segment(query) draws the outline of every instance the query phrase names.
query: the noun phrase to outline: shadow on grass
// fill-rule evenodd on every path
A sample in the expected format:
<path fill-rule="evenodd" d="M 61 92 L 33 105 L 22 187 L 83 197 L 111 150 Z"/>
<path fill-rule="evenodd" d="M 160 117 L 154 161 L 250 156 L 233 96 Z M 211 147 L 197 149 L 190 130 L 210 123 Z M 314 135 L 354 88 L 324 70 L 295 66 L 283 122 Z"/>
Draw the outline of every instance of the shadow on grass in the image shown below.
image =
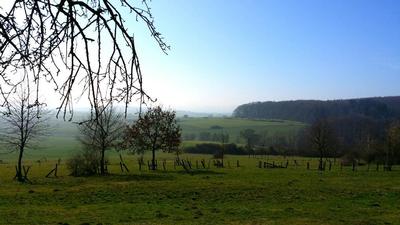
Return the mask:
<path fill-rule="evenodd" d="M 154 173 L 148 172 L 140 174 L 110 174 L 106 176 L 104 176 L 100 177 L 106 179 L 104 180 L 113 181 L 161 181 L 174 180 L 177 178 L 170 174 L 157 172 Z"/>
<path fill-rule="evenodd" d="M 226 173 L 223 172 L 218 172 L 210 170 L 192 170 L 188 172 L 183 170 L 179 171 L 174 171 L 175 173 L 180 174 L 198 175 L 222 175 Z"/>
<path fill-rule="evenodd" d="M 162 170 L 148 171 L 144 171 L 140 174 L 113 174 L 110 176 L 131 176 L 144 177 L 149 178 L 150 181 L 153 177 L 160 177 L 160 180 L 168 180 L 165 178 L 169 177 L 175 180 L 177 175 L 222 175 L 227 174 L 223 172 L 219 172 L 211 170 L 198 170 L 194 169 L 194 170 L 187 171 L 183 170 L 165 170 L 167 171 Z"/>
<path fill-rule="evenodd" d="M 103 178 L 109 181 L 167 181 L 176 180 L 178 175 L 221 175 L 226 174 L 222 172 L 218 172 L 210 170 L 192 170 L 189 172 L 183 170 L 169 171 L 155 170 L 157 171 L 146 171 L 139 174 L 110 174 L 106 176 L 98 177 Z"/>
<path fill-rule="evenodd" d="M 25 186 L 48 184 L 47 185 L 61 185 L 73 186 L 78 183 L 82 184 L 87 182 L 98 181 L 122 182 L 137 181 L 171 181 L 176 180 L 179 176 L 186 175 L 193 175 L 191 176 L 200 175 L 211 175 L 223 175 L 227 173 L 217 171 L 209 170 L 192 170 L 188 171 L 182 170 L 170 170 L 166 171 L 160 170 L 154 171 L 144 171 L 137 173 L 124 173 L 126 174 L 118 173 L 113 173 L 102 176 L 101 175 L 85 176 L 78 176 L 76 177 L 68 175 L 66 176 L 53 177 L 49 178 L 39 177 L 34 177 L 31 184 Z"/>

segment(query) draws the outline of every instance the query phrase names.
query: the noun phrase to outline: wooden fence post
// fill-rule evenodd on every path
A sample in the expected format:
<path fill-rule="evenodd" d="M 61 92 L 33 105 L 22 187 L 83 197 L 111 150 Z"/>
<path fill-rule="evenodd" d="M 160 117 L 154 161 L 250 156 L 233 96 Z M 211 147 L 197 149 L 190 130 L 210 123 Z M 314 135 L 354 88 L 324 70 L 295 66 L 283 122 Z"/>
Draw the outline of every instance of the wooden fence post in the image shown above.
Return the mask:
<path fill-rule="evenodd" d="M 58 164 L 56 162 L 55 168 L 50 171 L 45 177 L 47 178 L 52 174 L 54 174 L 55 177 L 57 177 Z M 27 172 L 25 169 L 25 166 L 24 168 L 24 173 L 25 171 L 26 175 L 29 170 L 29 167 Z"/>
<path fill-rule="evenodd" d="M 57 176 L 58 168 L 58 164 L 57 162 L 55 169 L 55 174 L 54 172 L 56 178 Z"/>

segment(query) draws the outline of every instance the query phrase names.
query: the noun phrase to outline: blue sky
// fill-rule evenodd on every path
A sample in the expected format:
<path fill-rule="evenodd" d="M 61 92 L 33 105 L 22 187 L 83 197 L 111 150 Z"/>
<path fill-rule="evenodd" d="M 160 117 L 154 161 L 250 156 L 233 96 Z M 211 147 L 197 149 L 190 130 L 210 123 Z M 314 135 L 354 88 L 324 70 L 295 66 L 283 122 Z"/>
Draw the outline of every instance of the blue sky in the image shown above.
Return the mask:
<path fill-rule="evenodd" d="M 229 1 L 217 0 L 153 0 L 150 4 L 159 30 L 164 36 L 171 49 L 167 55 L 163 54 L 141 24 L 134 21 L 129 23 L 141 32 L 135 33 L 143 71 L 145 86 L 149 93 L 165 106 L 180 109 L 196 111 L 230 112 L 239 104 L 256 101 L 304 99 L 332 99 L 400 95 L 400 1 L 334 0 L 285 0 L 267 1 L 233 0 Z"/>

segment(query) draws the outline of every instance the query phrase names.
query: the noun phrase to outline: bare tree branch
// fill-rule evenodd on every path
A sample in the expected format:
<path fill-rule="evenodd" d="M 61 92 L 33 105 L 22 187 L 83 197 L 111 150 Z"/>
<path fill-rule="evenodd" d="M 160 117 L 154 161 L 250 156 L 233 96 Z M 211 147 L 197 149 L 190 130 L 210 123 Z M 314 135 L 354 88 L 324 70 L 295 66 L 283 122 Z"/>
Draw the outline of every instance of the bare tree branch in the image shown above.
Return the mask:
<path fill-rule="evenodd" d="M 39 105 L 39 94 L 43 92 L 43 82 L 51 84 L 55 92 L 59 94 L 60 98 L 57 117 L 61 114 L 64 120 L 69 113 L 71 119 L 73 114 L 73 103 L 75 98 L 80 98 L 85 95 L 89 101 L 95 118 L 99 118 L 100 108 L 109 102 L 119 102 L 124 103 L 126 116 L 128 104 L 135 100 L 140 100 L 140 106 L 148 100 L 154 101 L 143 89 L 143 83 L 139 60 L 135 45 L 133 33 L 129 32 L 126 21 L 135 19 L 144 23 L 148 28 L 152 36 L 163 52 L 167 52 L 169 48 L 156 28 L 147 0 L 143 0 L 138 3 L 133 1 L 121 0 L 112 2 L 107 0 L 28 0 L 22 1 L 16 0 L 7 12 L 0 12 L 0 98 L 3 106 L 10 107 L 10 97 L 20 82 L 28 80 L 35 84 L 36 98 L 34 105 Z M 24 75 L 20 77 L 20 71 L 25 71 Z M 123 10 L 130 11 L 125 14 Z"/>

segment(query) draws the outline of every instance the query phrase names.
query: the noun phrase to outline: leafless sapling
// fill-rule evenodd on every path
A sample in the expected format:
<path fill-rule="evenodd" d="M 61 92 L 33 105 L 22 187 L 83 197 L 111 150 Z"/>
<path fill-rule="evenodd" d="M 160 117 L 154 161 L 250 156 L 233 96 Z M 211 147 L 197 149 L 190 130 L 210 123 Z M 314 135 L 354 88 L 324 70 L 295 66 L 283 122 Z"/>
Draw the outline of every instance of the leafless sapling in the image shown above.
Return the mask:
<path fill-rule="evenodd" d="M 14 97 L 9 99 L 9 108 L 2 112 L 2 118 L 1 141 L 6 151 L 11 152 L 18 152 L 18 158 L 16 170 L 16 179 L 21 182 L 27 181 L 27 174 L 23 174 L 23 158 L 25 151 L 34 149 L 34 148 L 38 147 L 38 143 L 39 139 L 47 134 L 49 127 L 46 122 L 48 114 L 44 104 L 33 106 L 33 101 L 29 92 L 21 88 L 18 88 L 18 92 L 16 92 Z"/>
<path fill-rule="evenodd" d="M 323 164 L 323 159 L 325 156 L 325 159 L 336 146 L 336 138 L 333 130 L 329 124 L 327 120 L 323 119 L 316 121 L 308 128 L 308 133 L 311 144 L 312 147 L 318 152 L 319 156 L 319 164 L 318 168 L 319 170 L 323 170 L 324 169 Z"/>
<path fill-rule="evenodd" d="M 123 114 L 117 112 L 116 109 L 111 106 L 103 110 L 103 113 L 101 113 L 97 120 L 89 120 L 78 125 L 80 133 L 79 140 L 83 145 L 85 150 L 93 153 L 97 157 L 92 157 L 99 162 L 95 164 L 100 166 L 99 173 L 102 175 L 106 174 L 106 160 L 105 155 L 106 151 L 116 149 L 119 147 L 122 140 L 122 136 L 123 132 L 126 127 L 125 120 Z"/>

